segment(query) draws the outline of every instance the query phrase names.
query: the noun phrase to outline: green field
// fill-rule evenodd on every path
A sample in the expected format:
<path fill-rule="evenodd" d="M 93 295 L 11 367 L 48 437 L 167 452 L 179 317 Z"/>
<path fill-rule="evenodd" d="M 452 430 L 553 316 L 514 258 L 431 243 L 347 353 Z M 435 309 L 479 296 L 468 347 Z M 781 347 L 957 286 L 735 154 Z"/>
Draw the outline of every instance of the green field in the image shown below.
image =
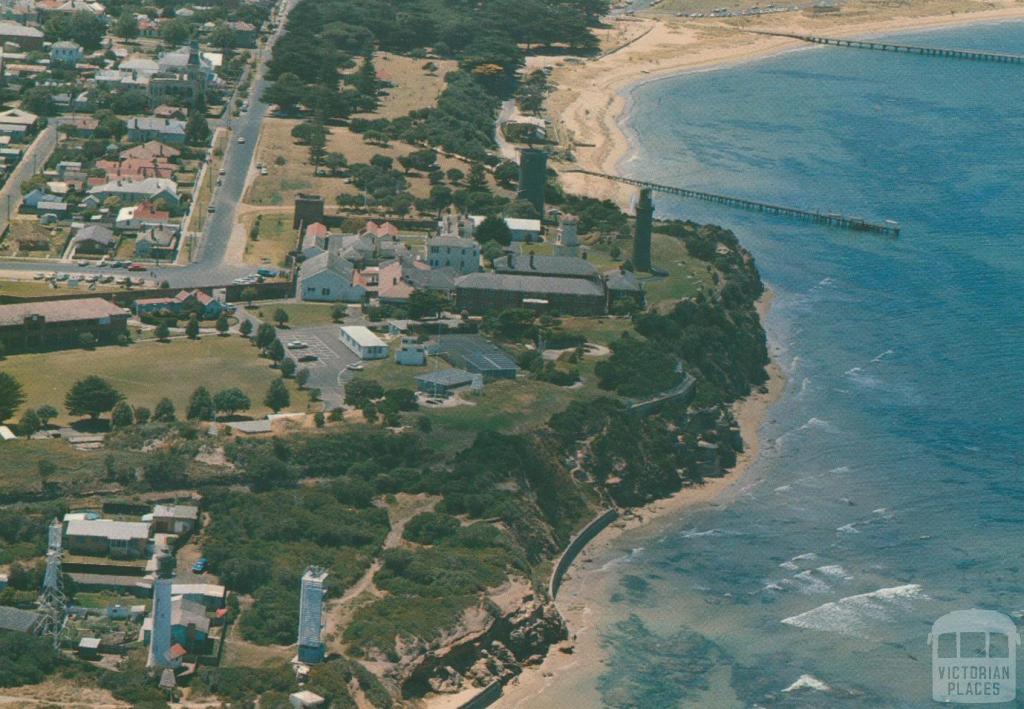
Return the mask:
<path fill-rule="evenodd" d="M 690 256 L 681 240 L 667 235 L 655 233 L 652 240 L 652 260 L 655 268 L 668 272 L 669 276 L 644 279 L 644 286 L 649 307 L 658 307 L 695 295 L 700 286 L 707 290 L 714 288 L 711 274 L 707 269 L 708 264 Z"/>
<path fill-rule="evenodd" d="M 57 472 L 46 480 L 63 486 L 93 483 L 103 479 L 104 471 L 104 460 L 109 452 L 102 450 L 79 451 L 61 440 L 26 440 L 22 439 L 0 443 L 0 492 L 22 492 L 41 489 L 43 482 L 39 474 L 39 462 L 45 460 L 57 464 Z M 125 452 L 123 458 L 140 458 L 142 456 Z"/>
<path fill-rule="evenodd" d="M 252 313 L 266 322 L 276 325 L 273 319 L 275 312 L 280 308 L 288 314 L 288 321 L 282 332 L 286 332 L 288 328 L 303 327 L 329 324 L 333 323 L 331 314 L 335 304 L 305 303 L 272 303 L 262 304 L 258 303 L 247 309 Z"/>
<path fill-rule="evenodd" d="M 191 392 L 198 386 L 204 386 L 213 391 L 233 387 L 241 388 L 253 402 L 252 416 L 269 412 L 261 403 L 271 380 L 279 376 L 268 360 L 259 358 L 256 350 L 245 338 L 205 336 L 198 341 L 175 340 L 165 343 L 146 341 L 126 347 L 103 347 L 93 351 L 75 350 L 10 356 L 0 364 L 0 369 L 14 376 L 24 386 L 28 406 L 35 407 L 48 403 L 62 409 L 66 392 L 76 380 L 92 374 L 103 377 L 124 394 L 131 404 L 153 408 L 160 398 L 167 397 L 173 401 L 180 417 L 184 412 Z M 304 410 L 308 398 L 289 381 L 293 410 Z M 68 421 L 64 414 L 60 420 Z"/>
<path fill-rule="evenodd" d="M 257 238 L 248 240 L 245 249 L 245 262 L 255 266 L 268 265 L 276 267 L 285 267 L 287 253 L 296 247 L 297 233 L 293 227 L 291 214 L 269 213 L 260 215 Z M 257 217 L 252 215 L 245 223 L 248 236 Z"/>

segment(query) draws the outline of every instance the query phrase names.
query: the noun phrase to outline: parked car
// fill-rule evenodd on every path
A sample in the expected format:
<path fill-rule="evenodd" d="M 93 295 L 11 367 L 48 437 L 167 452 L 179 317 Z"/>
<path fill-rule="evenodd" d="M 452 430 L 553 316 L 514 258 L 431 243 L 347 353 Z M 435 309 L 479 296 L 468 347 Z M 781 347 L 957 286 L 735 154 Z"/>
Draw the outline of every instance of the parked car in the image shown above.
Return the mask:
<path fill-rule="evenodd" d="M 272 269 L 268 268 L 258 268 L 257 275 L 270 278 L 276 277 L 279 275 L 277 270 Z"/>
<path fill-rule="evenodd" d="M 46 278 L 46 277 L 44 273 L 39 272 L 39 273 L 34 274 L 33 279 L 36 280 L 42 280 Z"/>
<path fill-rule="evenodd" d="M 202 557 L 195 561 L 192 567 L 192 572 L 196 574 L 200 574 L 204 573 L 207 569 L 208 565 L 208 558 Z"/>
<path fill-rule="evenodd" d="M 347 369 L 355 371 L 361 371 L 364 369 L 364 365 L 360 362 L 351 363 L 347 365 Z"/>
<path fill-rule="evenodd" d="M 82 259 L 82 260 L 77 261 L 77 265 L 80 267 L 86 267 L 90 265 L 90 262 L 87 260 Z"/>
<path fill-rule="evenodd" d="M 207 210 L 209 214 L 210 213 L 214 213 L 215 211 L 215 206 L 212 204 L 210 204 Z"/>
<path fill-rule="evenodd" d="M 296 340 L 287 343 L 286 347 L 289 349 L 305 349 L 309 347 L 308 343 L 302 341 Z"/>
<path fill-rule="evenodd" d="M 314 362 L 319 360 L 319 356 L 311 354 L 307 354 L 299 357 L 297 362 L 303 363 Z"/>
<path fill-rule="evenodd" d="M 244 144 L 246 141 L 244 137 L 245 136 L 239 136 L 237 140 L 238 143 L 240 144 Z"/>
<path fill-rule="evenodd" d="M 133 263 L 128 266 L 128 270 L 133 272 L 137 272 L 144 271 L 148 270 L 146 266 L 141 264 Z"/>

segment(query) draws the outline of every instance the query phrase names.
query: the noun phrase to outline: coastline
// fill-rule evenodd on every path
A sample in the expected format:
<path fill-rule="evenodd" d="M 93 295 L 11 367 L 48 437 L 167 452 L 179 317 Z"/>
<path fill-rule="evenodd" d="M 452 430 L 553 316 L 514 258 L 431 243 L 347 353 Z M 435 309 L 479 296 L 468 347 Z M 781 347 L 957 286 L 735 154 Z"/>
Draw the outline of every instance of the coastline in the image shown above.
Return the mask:
<path fill-rule="evenodd" d="M 941 29 L 959 26 L 1024 20 L 1024 6 L 1006 3 L 994 8 L 961 0 L 953 3 L 929 2 L 881 11 L 851 4 L 849 15 L 813 17 L 791 13 L 718 21 L 655 17 L 613 19 L 605 40 L 623 39 L 595 59 L 580 63 L 562 61 L 554 67 L 551 78 L 554 89 L 547 100 L 548 112 L 561 144 L 573 146 L 574 161 L 554 163 L 566 190 L 616 201 L 620 206 L 628 207 L 633 191 L 627 186 L 569 171 L 576 167 L 616 175 L 619 164 L 629 155 L 634 137 L 627 135 L 623 122 L 632 103 L 632 94 L 643 85 L 689 73 L 716 70 L 761 60 L 792 51 L 857 51 L 822 47 L 789 38 L 749 34 L 745 30 L 820 34 L 838 37 L 866 36 Z"/>
<path fill-rule="evenodd" d="M 582 550 L 573 565 L 577 570 L 594 559 L 627 531 L 671 519 L 686 510 L 696 506 L 721 504 L 726 496 L 736 490 L 761 451 L 760 430 L 769 409 L 781 397 L 787 381 L 777 362 L 773 358 L 766 368 L 769 378 L 762 388 L 733 404 L 732 409 L 740 428 L 744 446 L 735 466 L 720 477 L 706 479 L 699 487 L 685 487 L 671 496 L 625 512 L 618 520 L 602 531 Z M 562 595 L 556 604 L 569 630 L 570 639 L 552 646 L 540 665 L 524 668 L 521 674 L 505 686 L 503 696 L 495 703 L 495 707 L 521 707 L 537 699 L 557 682 L 565 682 L 566 674 L 575 669 L 596 669 L 602 667 L 604 662 L 600 640 L 590 620 L 594 612 L 587 605 L 578 583 L 574 584 L 571 571 L 564 578 Z M 763 323 L 775 295 L 767 289 L 755 305 Z"/>
<path fill-rule="evenodd" d="M 647 18 L 630 21 L 638 25 L 633 35 L 591 62 L 558 65 L 551 76 L 556 87 L 548 101 L 549 113 L 563 143 L 570 135 L 575 161 L 555 163 L 565 189 L 615 201 L 627 208 L 633 190 L 620 184 L 565 171 L 574 167 L 613 174 L 631 151 L 635 137 L 627 135 L 624 123 L 635 90 L 649 83 L 699 71 L 708 71 L 749 63 L 792 51 L 822 49 L 798 40 L 741 33 L 741 29 L 762 29 L 843 37 L 878 35 L 1020 20 L 1024 18 L 1024 6 L 1007 5 L 993 9 L 966 11 L 943 9 L 948 13 L 868 19 L 844 17 L 823 18 L 770 16 L 725 26 Z M 570 691 L 574 700 L 582 704 L 600 702 L 594 688 L 579 682 L 601 672 L 606 662 L 585 591 L 568 572 L 557 606 L 569 629 L 571 639 L 551 647 L 541 664 L 527 668 L 507 685 L 495 707 L 528 707 L 557 685 L 557 691 Z M 573 563 L 578 572 L 628 530 L 668 520 L 695 506 L 722 504 L 728 494 L 735 494 L 761 449 L 760 430 L 769 408 L 781 397 L 787 382 L 775 358 L 767 366 L 769 378 L 763 389 L 732 405 L 745 446 L 736 464 L 727 474 L 627 513 L 593 539 Z M 763 324 L 774 296 L 768 289 L 756 305 Z M 587 587 L 592 594 L 595 580 L 588 579 Z"/>

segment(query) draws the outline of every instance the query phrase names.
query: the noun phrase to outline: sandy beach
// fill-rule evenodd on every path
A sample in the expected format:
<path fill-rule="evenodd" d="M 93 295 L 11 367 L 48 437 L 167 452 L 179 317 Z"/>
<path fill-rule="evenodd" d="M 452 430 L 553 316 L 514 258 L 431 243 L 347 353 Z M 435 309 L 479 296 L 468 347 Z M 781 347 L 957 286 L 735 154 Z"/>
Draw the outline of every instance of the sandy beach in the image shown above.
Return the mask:
<path fill-rule="evenodd" d="M 558 59 L 550 79 L 555 88 L 545 104 L 558 141 L 574 155 L 575 162 L 554 163 L 568 191 L 615 200 L 627 207 L 633 190 L 606 180 L 566 172 L 574 167 L 614 174 L 630 147 L 620 121 L 629 104 L 629 92 L 644 83 L 692 71 L 704 71 L 757 60 L 794 50 L 823 51 L 857 51 L 815 46 L 793 39 L 752 34 L 744 30 L 813 34 L 836 37 L 864 37 L 897 32 L 936 29 L 974 23 L 989 23 L 1024 19 L 1024 5 L 1007 2 L 982 3 L 959 0 L 937 0 L 933 2 L 913 2 L 899 6 L 857 1 L 842 5 L 841 13 L 816 16 L 793 12 L 753 17 L 731 18 L 619 17 L 602 34 L 604 54 L 590 61 Z"/>

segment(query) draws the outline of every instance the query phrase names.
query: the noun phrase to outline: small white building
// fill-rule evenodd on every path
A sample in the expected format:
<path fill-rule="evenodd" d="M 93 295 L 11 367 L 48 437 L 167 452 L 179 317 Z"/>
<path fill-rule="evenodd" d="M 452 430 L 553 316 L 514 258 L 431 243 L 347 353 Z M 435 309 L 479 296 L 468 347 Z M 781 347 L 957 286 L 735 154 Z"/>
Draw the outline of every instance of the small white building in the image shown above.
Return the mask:
<path fill-rule="evenodd" d="M 341 326 L 340 331 L 340 340 L 361 359 L 367 360 L 387 358 L 388 354 L 388 345 L 364 326 Z"/>
<path fill-rule="evenodd" d="M 511 233 L 512 241 L 532 242 L 541 241 L 541 236 L 542 225 L 540 219 L 505 217 L 504 220 Z M 480 226 L 487 217 L 479 215 L 473 215 L 471 218 L 474 224 L 474 229 Z"/>
<path fill-rule="evenodd" d="M 395 359 L 396 363 L 400 365 L 411 366 L 422 366 L 426 364 L 427 356 L 427 349 L 425 345 L 417 342 L 416 338 L 408 337 L 403 337 L 401 343 L 401 348 L 396 352 Z"/>

